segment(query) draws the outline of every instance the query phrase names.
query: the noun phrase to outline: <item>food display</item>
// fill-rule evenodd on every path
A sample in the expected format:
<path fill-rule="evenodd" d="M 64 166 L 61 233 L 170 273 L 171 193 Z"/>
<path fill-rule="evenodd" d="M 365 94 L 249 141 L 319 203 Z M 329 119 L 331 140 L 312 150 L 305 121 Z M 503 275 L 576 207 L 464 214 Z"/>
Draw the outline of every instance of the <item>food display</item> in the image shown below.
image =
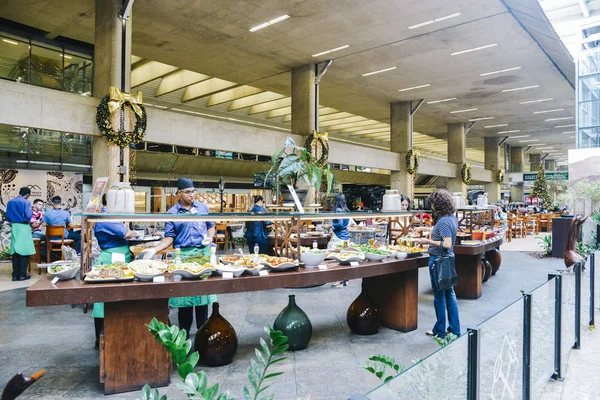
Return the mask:
<path fill-rule="evenodd" d="M 219 259 L 221 263 L 225 264 L 242 266 L 251 267 L 255 265 L 254 255 L 226 255 L 228 256 L 223 256 Z M 259 264 L 264 261 L 269 256 L 263 255 L 259 255 Z"/>
<path fill-rule="evenodd" d="M 58 263 L 54 263 L 48 267 L 48 273 L 53 274 L 55 274 L 76 268 L 78 269 L 80 265 L 79 263 L 75 262 L 56 262 Z"/>
<path fill-rule="evenodd" d="M 134 272 L 129 268 L 127 263 L 115 263 L 113 264 L 103 265 L 94 267 L 85 277 L 84 281 L 89 282 L 114 282 L 132 280 L 134 279 Z"/>
<path fill-rule="evenodd" d="M 275 271 L 280 271 L 285 270 L 299 266 L 299 261 L 290 258 L 284 257 L 275 257 L 269 256 L 261 263 L 269 269 Z"/>
<path fill-rule="evenodd" d="M 202 265 L 192 262 L 186 262 L 178 264 L 173 264 L 169 266 L 169 270 L 171 273 L 180 275 L 184 278 L 192 279 L 209 277 L 215 270 L 214 266 L 208 263 Z"/>
<path fill-rule="evenodd" d="M 196 263 L 202 265 L 207 264 L 205 263 L 210 263 L 210 256 L 198 255 L 196 256 L 188 257 L 183 260 L 183 261 L 192 263 Z"/>
<path fill-rule="evenodd" d="M 313 268 L 318 267 L 318 265 L 324 261 L 327 254 L 327 250 L 318 249 L 314 249 L 306 247 L 301 247 L 301 260 L 306 268 Z"/>
<path fill-rule="evenodd" d="M 215 267 L 217 274 L 222 275 L 224 271 L 225 272 L 230 272 L 232 273 L 234 277 L 238 277 L 242 275 L 246 270 L 247 268 L 243 266 L 236 265 L 230 264 L 232 265 L 224 265 L 222 264 Z"/>
<path fill-rule="evenodd" d="M 141 280 L 152 280 L 156 276 L 163 274 L 167 269 L 167 265 L 159 261 L 153 260 L 136 260 L 129 263 L 129 269 L 133 271 L 134 275 Z"/>
<path fill-rule="evenodd" d="M 365 260 L 365 255 L 363 252 L 348 250 L 343 250 L 341 251 L 334 251 L 327 254 L 326 258 L 335 260 L 343 264 L 349 264 L 354 261 L 360 262 Z"/>

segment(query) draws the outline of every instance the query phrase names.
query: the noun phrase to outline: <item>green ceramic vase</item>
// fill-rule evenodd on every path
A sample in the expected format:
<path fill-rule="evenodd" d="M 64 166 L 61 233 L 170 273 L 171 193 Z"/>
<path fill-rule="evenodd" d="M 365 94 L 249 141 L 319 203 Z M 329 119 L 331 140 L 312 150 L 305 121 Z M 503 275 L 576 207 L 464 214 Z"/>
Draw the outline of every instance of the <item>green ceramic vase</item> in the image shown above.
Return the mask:
<path fill-rule="evenodd" d="M 289 295 L 289 304 L 279 314 L 274 323 L 274 329 L 282 332 L 288 339 L 289 350 L 295 351 L 305 349 L 310 341 L 312 334 L 312 325 L 306 313 L 301 308 L 296 305 L 295 299 L 295 295 Z"/>

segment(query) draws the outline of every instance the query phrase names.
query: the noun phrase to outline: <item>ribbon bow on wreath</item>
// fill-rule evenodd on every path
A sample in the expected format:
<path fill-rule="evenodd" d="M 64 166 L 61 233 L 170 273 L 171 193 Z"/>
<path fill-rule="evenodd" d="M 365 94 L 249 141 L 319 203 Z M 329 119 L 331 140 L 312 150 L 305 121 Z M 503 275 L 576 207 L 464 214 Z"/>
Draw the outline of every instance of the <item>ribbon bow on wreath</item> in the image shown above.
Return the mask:
<path fill-rule="evenodd" d="M 306 140 L 305 146 L 310 152 L 313 156 L 317 165 L 322 168 L 327 164 L 328 160 L 329 145 L 328 142 L 328 132 L 318 132 L 315 130 L 313 130 Z"/>
<path fill-rule="evenodd" d="M 132 93 L 128 93 L 120 91 L 117 87 L 111 86 L 109 89 L 109 96 L 110 100 L 108 104 L 108 107 L 111 115 L 120 110 L 124 104 L 128 104 L 134 111 L 138 117 L 142 118 L 143 112 L 140 106 L 143 102 L 143 92 Z"/>

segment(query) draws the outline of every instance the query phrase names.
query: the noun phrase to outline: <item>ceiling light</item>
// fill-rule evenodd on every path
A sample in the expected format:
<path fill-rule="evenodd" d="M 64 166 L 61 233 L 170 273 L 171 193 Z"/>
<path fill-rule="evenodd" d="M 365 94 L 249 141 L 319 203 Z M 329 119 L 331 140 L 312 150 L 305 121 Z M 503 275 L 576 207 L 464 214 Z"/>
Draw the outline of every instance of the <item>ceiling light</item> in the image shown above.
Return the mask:
<path fill-rule="evenodd" d="M 417 89 L 423 88 L 431 86 L 431 84 L 423 84 L 425 85 L 421 85 L 413 87 L 411 87 L 397 90 L 400 92 L 412 90 Z"/>
<path fill-rule="evenodd" d="M 469 121 L 474 122 L 484 120 L 490 120 L 496 118 L 494 117 L 478 117 L 480 118 L 475 118 L 469 119 Z"/>
<path fill-rule="evenodd" d="M 530 137 L 530 135 L 520 135 L 516 136 L 512 136 L 509 138 L 513 139 L 518 138 L 523 138 Z"/>
<path fill-rule="evenodd" d="M 539 87 L 539 85 L 531 85 L 533 86 L 519 87 L 520 88 L 506 89 L 502 90 L 502 92 L 508 92 L 524 90 L 535 88 Z"/>
<path fill-rule="evenodd" d="M 573 127 L 577 125 L 574 124 L 569 124 L 567 125 L 563 125 L 555 126 L 555 128 L 560 128 Z"/>
<path fill-rule="evenodd" d="M 535 145 L 538 150 L 552 150 L 555 148 L 553 147 L 537 147 L 540 146 L 539 144 L 537 145 Z"/>
<path fill-rule="evenodd" d="M 427 104 L 434 104 L 444 102 L 455 100 L 458 98 L 454 97 L 452 98 L 450 98 L 438 100 L 427 102 Z"/>
<path fill-rule="evenodd" d="M 61 54 L 61 57 L 64 57 L 66 59 L 72 59 L 72 57 L 70 56 Z"/>
<path fill-rule="evenodd" d="M 494 125 L 484 126 L 484 128 L 492 128 L 501 127 L 508 126 L 508 124 L 497 124 L 499 125 Z"/>
<path fill-rule="evenodd" d="M 153 106 L 159 108 L 163 109 L 167 109 L 168 107 L 160 105 L 155 105 Z"/>
<path fill-rule="evenodd" d="M 567 138 L 571 139 L 576 138 L 576 136 L 570 136 Z"/>
<path fill-rule="evenodd" d="M 505 69 L 495 71 L 484 73 L 478 74 L 481 76 L 486 76 L 500 73 L 512 71 L 516 70 L 521 69 L 520 65 L 519 67 L 516 67 Z"/>
<path fill-rule="evenodd" d="M 533 100 L 520 102 L 519 104 L 529 104 L 543 102 L 555 100 L 552 98 L 547 98 L 543 99 Z"/>
<path fill-rule="evenodd" d="M 510 130 L 506 131 L 501 131 L 497 132 L 498 134 L 505 133 L 513 133 L 520 132 L 520 130 Z"/>
<path fill-rule="evenodd" d="M 469 112 L 479 110 L 476 108 L 470 108 L 472 109 L 467 109 L 452 111 L 449 113 L 453 114 L 458 113 Z"/>
<path fill-rule="evenodd" d="M 556 109 L 540 111 L 533 112 L 533 114 L 539 114 L 555 112 L 564 111 L 564 109 L 562 108 L 560 109 Z"/>
<path fill-rule="evenodd" d="M 459 12 L 456 13 L 448 15 L 438 18 L 421 23 L 414 25 L 408 27 L 408 29 L 415 29 L 424 26 L 439 22 L 456 17 L 463 15 Z"/>
<path fill-rule="evenodd" d="M 562 132 L 562 134 L 567 134 L 576 133 L 576 131 L 564 131 L 566 132 Z"/>
<path fill-rule="evenodd" d="M 312 57 L 316 57 L 327 54 L 337 51 L 345 49 L 351 47 L 348 45 L 344 45 L 342 46 L 328 50 L 318 53 L 312 55 Z"/>
<path fill-rule="evenodd" d="M 476 51 L 488 48 L 494 47 L 498 45 L 497 43 L 493 43 L 495 44 L 491 44 L 470 49 L 456 52 L 449 54 L 452 56 L 458 55 L 462 54 Z"/>
<path fill-rule="evenodd" d="M 559 118 L 555 118 L 547 119 L 544 121 L 553 121 L 562 120 L 573 119 L 573 117 L 563 117 Z"/>
<path fill-rule="evenodd" d="M 536 142 L 540 140 L 538 139 L 529 139 L 527 140 L 519 140 L 519 143 L 525 143 Z"/>
<path fill-rule="evenodd" d="M 393 70 L 397 68 L 396 66 L 388 68 L 387 68 L 376 71 L 371 72 L 363 74 L 361 75 L 364 77 L 376 74 Z"/>
<path fill-rule="evenodd" d="M 269 26 L 287 19 L 291 16 L 288 15 L 284 15 L 270 21 L 254 27 L 249 30 L 251 32 L 255 32 L 259 30 Z"/>
<path fill-rule="evenodd" d="M 2 39 L 3 42 L 8 43 L 13 45 L 17 45 L 19 44 L 18 42 L 6 39 Z"/>

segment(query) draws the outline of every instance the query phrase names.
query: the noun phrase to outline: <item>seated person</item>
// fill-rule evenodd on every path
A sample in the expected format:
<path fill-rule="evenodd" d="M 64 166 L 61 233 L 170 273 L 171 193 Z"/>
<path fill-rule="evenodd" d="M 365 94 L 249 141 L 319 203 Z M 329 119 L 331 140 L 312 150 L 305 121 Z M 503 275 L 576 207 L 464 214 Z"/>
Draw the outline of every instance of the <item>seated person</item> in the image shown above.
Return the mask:
<path fill-rule="evenodd" d="M 32 208 L 32 217 L 30 221 L 30 224 L 33 238 L 41 239 L 45 239 L 45 235 L 41 230 L 43 222 L 44 212 L 44 201 L 40 199 L 36 199 L 33 203 Z"/>
<path fill-rule="evenodd" d="M 507 226 L 507 215 L 506 213 L 501 206 L 498 206 L 495 211 L 494 218 L 494 219 L 499 221 L 501 226 L 506 228 Z"/>
<path fill-rule="evenodd" d="M 80 243 L 81 237 L 80 232 L 70 231 L 67 229 L 71 222 L 71 217 L 69 212 L 62 209 L 62 199 L 58 196 L 52 197 L 52 204 L 53 208 L 47 211 L 43 218 L 43 222 L 47 225 L 54 226 L 65 226 L 64 235 L 65 239 L 71 239 L 75 241 L 74 246 L 75 249 L 79 254 L 80 250 Z"/>

